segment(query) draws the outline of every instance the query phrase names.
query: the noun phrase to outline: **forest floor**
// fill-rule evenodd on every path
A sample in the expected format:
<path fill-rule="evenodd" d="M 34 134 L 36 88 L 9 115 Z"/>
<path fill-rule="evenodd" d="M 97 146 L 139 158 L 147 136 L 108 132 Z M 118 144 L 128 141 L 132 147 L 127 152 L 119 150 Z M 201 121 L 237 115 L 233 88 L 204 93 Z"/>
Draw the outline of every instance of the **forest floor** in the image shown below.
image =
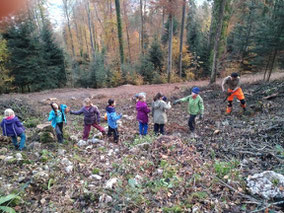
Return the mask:
<path fill-rule="evenodd" d="M 267 83 L 260 82 L 262 74 L 243 76 L 243 87 L 249 111 L 244 114 L 235 99 L 232 115 L 224 116 L 226 105 L 221 89 L 219 79 L 217 85 L 207 86 L 207 81 L 199 81 L 173 84 L 137 86 L 127 85 L 116 88 L 100 89 L 62 89 L 26 94 L 0 95 L 0 111 L 11 106 L 22 119 L 26 127 L 28 149 L 22 152 L 15 151 L 10 141 L 4 137 L 0 137 L 0 195 L 17 194 L 22 198 L 4 204 L 12 207 L 19 212 L 163 212 L 284 212 L 283 197 L 270 199 L 251 193 L 247 185 L 248 177 L 264 171 L 274 171 L 284 176 L 284 73 L 273 73 L 271 82 Z M 120 135 L 120 144 L 112 143 L 111 139 L 104 137 L 97 143 L 91 143 L 80 147 L 77 142 L 81 137 L 83 126 L 83 116 L 68 115 L 68 124 L 64 127 L 66 141 L 63 145 L 53 141 L 44 141 L 35 125 L 45 122 L 50 108 L 47 103 L 49 98 L 55 98 L 74 109 L 80 109 L 82 100 L 89 96 L 104 114 L 107 98 L 117 99 L 117 112 L 125 114 L 119 127 Z M 195 138 L 189 137 L 187 107 L 186 103 L 174 106 L 168 113 L 168 122 L 166 126 L 166 135 L 158 137 L 153 135 L 153 125 L 150 117 L 149 136 L 139 138 L 135 104 L 132 99 L 134 94 L 142 91 L 147 93 L 147 101 L 150 106 L 153 95 L 161 91 L 171 101 L 190 94 L 191 86 L 199 86 L 205 105 L 204 120 L 197 120 L 197 134 L 201 137 Z M 284 189 L 281 182 L 274 180 L 274 186 L 284 195 Z M 98 132 L 92 130 L 90 137 Z M 102 126 L 108 125 L 103 121 Z"/>

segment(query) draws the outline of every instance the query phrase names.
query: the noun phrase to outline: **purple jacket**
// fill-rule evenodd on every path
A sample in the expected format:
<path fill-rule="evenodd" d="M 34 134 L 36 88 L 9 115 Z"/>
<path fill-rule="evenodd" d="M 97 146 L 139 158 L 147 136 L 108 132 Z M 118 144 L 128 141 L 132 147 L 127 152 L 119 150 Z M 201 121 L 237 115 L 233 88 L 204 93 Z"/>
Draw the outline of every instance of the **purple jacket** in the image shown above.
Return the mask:
<path fill-rule="evenodd" d="M 6 136 L 17 136 L 21 135 L 24 131 L 25 130 L 23 124 L 19 121 L 18 117 L 15 116 L 13 119 L 3 119 L 1 123 L 1 126 L 3 131 L 3 135 Z"/>
<path fill-rule="evenodd" d="M 148 114 L 150 111 L 150 109 L 148 107 L 146 102 L 144 102 L 138 101 L 136 105 L 137 115 L 137 120 L 142 123 L 148 123 Z"/>
<path fill-rule="evenodd" d="M 85 125 L 90 125 L 96 123 L 97 125 L 100 121 L 100 113 L 97 107 L 96 106 L 92 106 L 90 107 L 83 107 L 78 111 L 70 111 L 70 114 L 81 115 L 79 114 L 84 114 L 84 121 Z"/>

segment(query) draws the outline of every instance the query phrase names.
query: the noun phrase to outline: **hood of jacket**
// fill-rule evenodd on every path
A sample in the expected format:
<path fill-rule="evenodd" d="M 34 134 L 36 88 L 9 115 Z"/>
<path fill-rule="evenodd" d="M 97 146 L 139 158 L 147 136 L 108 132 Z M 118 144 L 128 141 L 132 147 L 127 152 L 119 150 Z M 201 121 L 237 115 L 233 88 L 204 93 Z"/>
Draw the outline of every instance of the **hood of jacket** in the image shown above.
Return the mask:
<path fill-rule="evenodd" d="M 112 106 L 108 106 L 107 105 L 106 110 L 108 113 L 112 113 L 115 112 L 115 108 Z"/>
<path fill-rule="evenodd" d="M 7 125 L 14 123 L 18 121 L 19 121 L 18 117 L 15 116 L 14 118 L 10 119 L 3 119 L 3 123 Z"/>

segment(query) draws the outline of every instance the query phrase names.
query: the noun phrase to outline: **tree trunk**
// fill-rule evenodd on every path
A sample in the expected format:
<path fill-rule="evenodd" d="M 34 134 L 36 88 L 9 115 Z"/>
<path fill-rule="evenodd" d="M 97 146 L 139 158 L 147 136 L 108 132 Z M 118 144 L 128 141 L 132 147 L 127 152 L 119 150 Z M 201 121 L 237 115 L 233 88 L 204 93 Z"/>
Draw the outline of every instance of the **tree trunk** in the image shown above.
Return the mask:
<path fill-rule="evenodd" d="M 131 63 L 132 59 L 131 59 L 130 44 L 129 29 L 129 23 L 127 14 L 126 5 L 126 1 L 123 2 L 124 19 L 126 30 L 127 39 L 128 51 L 129 60 Z"/>
<path fill-rule="evenodd" d="M 268 58 L 267 62 L 264 73 L 263 80 L 264 82 L 266 80 L 266 76 L 269 65 L 270 64 L 271 54 L 270 54 Z"/>
<path fill-rule="evenodd" d="M 277 49 L 275 49 L 274 52 L 271 64 L 270 69 L 268 75 L 268 77 L 266 81 L 269 82 L 273 69 L 274 69 L 275 61 L 277 54 Z"/>
<path fill-rule="evenodd" d="M 168 83 L 170 83 L 171 74 L 172 64 L 172 45 L 173 29 L 173 16 L 170 12 L 169 17 L 169 33 L 168 54 L 168 68 L 167 66 Z"/>
<path fill-rule="evenodd" d="M 179 59 L 179 75 L 181 79 L 182 76 L 182 57 L 183 41 L 184 29 L 185 17 L 186 1 L 187 0 L 183 0 L 182 15 L 181 26 L 180 41 Z"/>
<path fill-rule="evenodd" d="M 83 55 L 83 45 L 82 36 L 81 32 L 78 27 L 76 15 L 75 11 L 73 9 L 74 25 L 75 23 L 76 36 L 79 44 L 80 54 L 81 58 Z"/>
<path fill-rule="evenodd" d="M 90 9 L 89 0 L 87 0 L 85 3 L 87 13 L 88 23 L 89 32 L 91 47 L 92 53 L 92 57 L 93 57 L 95 52 L 94 43 L 93 36 L 92 27 L 91 18 Z"/>
<path fill-rule="evenodd" d="M 144 25 L 143 10 L 143 0 L 140 0 L 140 10 L 141 26 L 141 34 L 140 32 L 141 36 L 140 36 L 141 38 L 141 54 L 144 55 Z"/>
<path fill-rule="evenodd" d="M 70 22 L 70 18 L 68 10 L 68 0 L 62 0 L 63 4 L 63 7 L 64 11 L 67 21 L 68 29 L 71 42 L 72 54 L 74 58 L 75 56 L 75 51 L 74 47 L 73 38 L 71 30 Z"/>
<path fill-rule="evenodd" d="M 117 17 L 117 22 L 118 36 L 120 52 L 120 56 L 121 66 L 124 62 L 124 51 L 123 46 L 122 29 L 122 25 L 120 11 L 120 4 L 119 0 L 115 0 L 116 13 Z"/>
<path fill-rule="evenodd" d="M 224 10 L 226 1 L 224 0 L 220 0 L 218 19 L 217 26 L 216 34 L 214 43 L 213 56 L 213 60 L 212 67 L 211 71 L 210 84 L 212 84 L 216 82 L 217 69 L 218 61 L 218 57 L 219 43 L 222 29 L 223 23 Z"/>

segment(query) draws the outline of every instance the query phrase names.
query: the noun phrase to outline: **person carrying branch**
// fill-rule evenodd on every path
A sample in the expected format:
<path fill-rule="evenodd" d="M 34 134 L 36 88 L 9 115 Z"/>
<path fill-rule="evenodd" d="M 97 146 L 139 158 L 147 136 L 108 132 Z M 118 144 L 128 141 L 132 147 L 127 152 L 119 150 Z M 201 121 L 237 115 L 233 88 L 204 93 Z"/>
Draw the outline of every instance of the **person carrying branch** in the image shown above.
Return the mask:
<path fill-rule="evenodd" d="M 200 93 L 200 89 L 198 87 L 194 87 L 192 90 L 192 94 L 188 96 L 177 100 L 173 102 L 173 105 L 175 105 L 181 102 L 188 102 L 188 112 L 190 115 L 188 122 L 188 125 L 191 132 L 191 137 L 198 137 L 198 135 L 194 132 L 195 130 L 195 120 L 198 114 L 201 121 L 203 119 L 204 109 L 204 105 L 203 100 L 199 94 Z"/>
<path fill-rule="evenodd" d="M 240 99 L 241 106 L 243 109 L 243 111 L 246 111 L 246 107 L 245 98 L 242 90 L 240 86 L 240 79 L 239 74 L 234 72 L 229 76 L 225 77 L 222 83 L 222 91 L 225 92 L 226 92 L 227 96 L 228 105 L 226 110 L 226 114 L 229 115 L 232 111 L 232 103 L 234 99 L 235 95 L 239 101 Z"/>

